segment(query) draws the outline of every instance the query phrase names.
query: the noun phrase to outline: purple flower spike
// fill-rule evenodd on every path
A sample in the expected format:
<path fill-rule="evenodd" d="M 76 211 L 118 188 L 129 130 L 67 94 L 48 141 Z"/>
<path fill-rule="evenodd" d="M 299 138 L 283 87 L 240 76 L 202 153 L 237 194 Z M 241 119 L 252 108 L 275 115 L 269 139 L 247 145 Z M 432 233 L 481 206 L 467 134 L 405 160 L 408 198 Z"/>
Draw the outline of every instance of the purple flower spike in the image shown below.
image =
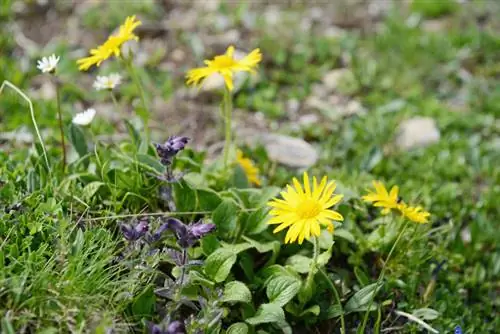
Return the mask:
<path fill-rule="evenodd" d="M 189 226 L 189 229 L 192 236 L 198 239 L 202 238 L 205 235 L 215 230 L 216 226 L 215 224 L 206 224 L 201 221 L 199 221 Z"/>
<path fill-rule="evenodd" d="M 183 322 L 179 321 L 172 321 L 168 326 L 167 330 L 167 334 L 185 334 L 185 327 Z"/>
<path fill-rule="evenodd" d="M 141 220 L 134 226 L 127 224 L 122 224 L 120 227 L 123 234 L 126 239 L 130 241 L 134 241 L 139 239 L 140 238 L 145 235 L 149 228 L 148 222 L 145 220 Z"/>
<path fill-rule="evenodd" d="M 172 136 L 163 144 L 155 144 L 155 147 L 163 165 L 170 165 L 174 156 L 180 151 L 184 149 L 190 139 L 188 137 L 180 136 Z"/>

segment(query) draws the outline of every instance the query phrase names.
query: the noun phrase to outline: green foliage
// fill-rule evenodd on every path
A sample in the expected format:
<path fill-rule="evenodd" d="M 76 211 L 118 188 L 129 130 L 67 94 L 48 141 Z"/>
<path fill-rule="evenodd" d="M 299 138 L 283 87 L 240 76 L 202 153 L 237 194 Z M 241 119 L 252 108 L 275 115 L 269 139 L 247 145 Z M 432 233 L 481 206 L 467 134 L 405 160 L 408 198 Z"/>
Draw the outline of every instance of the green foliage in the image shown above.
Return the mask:
<path fill-rule="evenodd" d="M 228 172 L 208 152 L 184 149 L 168 167 L 161 164 L 136 115 L 113 125 L 103 119 L 84 129 L 70 123 L 69 112 L 63 118 L 70 157 L 64 172 L 61 163 L 55 102 L 36 99 L 32 100 L 44 147 L 35 132 L 26 101 L 7 89 L 0 94 L 0 128 L 2 135 L 23 127 L 34 139 L 26 145 L 0 138 L 0 294 L 1 332 L 69 332 L 144 331 L 146 321 L 161 322 L 166 314 L 187 321 L 190 332 L 243 334 L 252 333 L 331 332 L 340 328 L 343 316 L 349 331 L 354 332 L 371 302 L 369 330 L 376 332 L 398 325 L 405 334 L 424 330 L 416 319 L 444 333 L 460 324 L 466 333 L 489 333 L 500 327 L 497 313 L 500 270 L 499 234 L 494 222 L 500 215 L 499 127 L 500 97 L 498 74 L 500 47 L 498 36 L 458 16 L 457 1 L 413 1 L 410 10 L 430 19 L 447 15 L 451 26 L 430 34 L 401 13 L 392 11 L 376 33 L 347 31 L 340 38 L 264 29 L 255 36 L 265 58 L 257 85 L 250 81 L 234 96 L 236 107 L 263 113 L 273 126 L 286 133 L 303 137 L 319 150 L 319 161 L 309 171 L 316 176 L 327 175 L 339 182 L 337 192 L 345 195 L 338 209 L 345 219 L 332 235 L 324 230 L 319 238 L 318 261 L 313 267 L 311 243 L 283 245 L 283 233 L 274 234 L 267 223 L 269 211 L 267 204 L 298 171 L 275 165 L 261 147 L 246 150 L 264 176 L 263 188 L 251 188 L 242 168 L 234 165 Z M 170 215 L 187 224 L 200 219 L 215 224 L 217 229 L 187 251 L 188 263 L 181 266 L 166 250 L 182 251 L 171 230 L 152 244 L 124 241 L 120 226 L 142 215 L 149 217 L 152 235 Z M 372 179 L 384 180 L 388 185 L 399 185 L 403 201 L 424 206 L 432 213 L 432 225 L 411 225 L 389 262 L 384 264 L 402 222 L 365 205 L 360 198 Z M 163 9 L 153 1 L 122 4 L 112 2 L 94 5 L 82 17 L 84 26 L 110 31 L 130 13 L 152 20 L 160 17 Z M 339 97 L 359 101 L 368 112 L 351 117 L 339 116 L 335 107 L 312 110 L 304 103 L 327 71 L 346 66 L 346 74 L 326 99 Z M 395 146 L 398 124 L 416 115 L 434 118 L 442 138 L 430 146 L 403 151 Z M 18 46 L 10 34 L 0 35 L 0 75 L 27 92 L 36 70 L 21 70 Z M 69 56 L 61 61 L 63 111 L 72 111 L 82 101 L 107 102 L 107 95 L 83 90 L 76 82 L 80 76 Z M 167 97 L 182 84 L 175 75 L 155 67 L 164 57 L 160 49 L 139 71 L 151 95 Z M 248 5 L 222 6 L 236 24 L 245 24 Z M 120 104 L 129 106 L 138 94 L 136 87 L 126 82 L 118 95 Z M 1 23 L 15 18 L 10 1 L 0 4 Z M 320 119 L 311 126 L 294 121 L 304 113 L 315 113 Z M 291 99 L 299 101 L 302 107 L 289 123 L 288 105 Z M 100 138 L 115 133 L 119 127 L 126 135 L 117 141 L 105 141 Z M 177 183 L 164 180 L 171 171 L 173 177 L 186 173 Z M 379 286 L 375 282 L 384 265 L 387 274 Z M 186 32 L 186 43 L 196 44 L 196 37 Z M 455 110 L 454 100 L 464 100 L 463 110 Z M 165 124 L 170 132 L 161 134 L 164 141 L 177 124 Z M 393 311 L 404 311 L 410 318 L 398 318 Z M 69 47 L 63 44 L 56 49 L 69 55 Z M 108 69 L 118 70 L 120 65 L 110 61 Z"/>

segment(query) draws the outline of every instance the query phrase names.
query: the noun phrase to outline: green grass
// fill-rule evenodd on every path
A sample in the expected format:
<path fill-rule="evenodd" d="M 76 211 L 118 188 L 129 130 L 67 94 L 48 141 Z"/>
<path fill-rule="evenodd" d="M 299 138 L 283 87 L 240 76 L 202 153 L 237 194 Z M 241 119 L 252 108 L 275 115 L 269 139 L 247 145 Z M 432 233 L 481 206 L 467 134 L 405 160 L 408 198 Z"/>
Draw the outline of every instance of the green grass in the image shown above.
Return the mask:
<path fill-rule="evenodd" d="M 298 33 L 284 39 L 261 28 L 252 47 L 261 47 L 264 57 L 259 84 L 246 87 L 235 96 L 235 105 L 250 112 L 261 111 L 269 122 L 280 122 L 280 132 L 305 138 L 319 150 L 320 160 L 309 172 L 338 180 L 346 199 L 337 209 L 346 217 L 342 228 L 337 229 L 331 256 L 325 269 L 340 293 L 343 306 L 353 305 L 353 294 L 375 282 L 400 225 L 399 220 L 382 216 L 359 199 L 374 178 L 399 187 L 404 201 L 423 206 L 432 213 L 431 225 L 411 225 L 388 265 L 384 284 L 375 300 L 376 311 L 370 313 L 369 329 L 394 329 L 406 333 L 422 333 L 422 328 L 393 312 L 427 309 L 426 323 L 445 334 L 459 324 L 466 333 L 490 333 L 500 326 L 498 318 L 500 266 L 499 233 L 496 225 L 500 212 L 500 117 L 500 38 L 471 20 L 462 21 L 465 9 L 452 1 L 413 1 L 410 10 L 426 17 L 445 17 L 452 23 L 440 32 L 427 32 L 418 25 L 410 28 L 400 11 L 391 12 L 380 33 L 361 36 L 354 31 L 333 39 Z M 0 142 L 0 309 L 2 333 L 106 332 L 109 328 L 124 332 L 143 332 L 145 320 L 158 323 L 173 305 L 152 294 L 152 287 L 163 288 L 176 273 L 166 254 L 128 248 L 117 226 L 128 219 L 113 216 L 163 212 L 167 207 L 159 192 L 161 184 L 153 175 L 163 171 L 152 148 L 144 145 L 141 130 L 128 123 L 128 138 L 113 144 L 99 143 L 93 148 L 83 145 L 97 134 L 116 133 L 115 127 L 102 121 L 83 131 L 69 125 L 65 128 L 74 157 L 64 174 L 61 168 L 55 101 L 34 100 L 35 113 L 47 147 L 50 172 L 47 168 L 36 136 L 34 146 Z M 191 270 L 190 285 L 180 292 L 195 304 L 201 296 L 209 306 L 197 313 L 184 306 L 179 308 L 179 315 L 193 314 L 193 324 L 208 324 L 223 309 L 222 320 L 211 330 L 223 332 L 232 324 L 252 319 L 249 333 L 286 333 L 288 324 L 296 331 L 337 333 L 340 326 L 338 310 L 326 280 L 317 275 L 311 298 L 302 309 L 296 296 L 283 307 L 287 322 L 262 320 L 256 311 L 270 300 L 268 284 L 296 254 L 310 256 L 310 244 L 280 246 L 282 238 L 261 227 L 264 201 L 301 172 L 271 163 L 262 148 L 244 150 L 259 165 L 264 177 L 264 190 L 248 189 L 240 174 L 229 180 L 205 158 L 205 153 L 186 149 L 173 165 L 177 171 L 189 171 L 186 182 L 173 187 L 178 211 L 212 213 L 179 215 L 181 219 L 212 218 L 218 225 L 218 233 L 205 239 L 189 256 L 213 263 L 217 249 L 237 251 L 233 247 L 248 247 L 239 253 L 233 268 L 220 282 L 202 269 Z M 304 100 L 327 71 L 341 66 L 344 58 L 350 59 L 351 81 L 340 88 L 342 94 L 360 101 L 368 113 L 341 119 L 328 118 L 329 111 L 318 113 L 321 121 L 313 126 L 290 123 L 285 107 L 288 99 Z M 394 145 L 398 124 L 416 115 L 434 118 L 440 131 L 440 141 L 430 146 L 402 153 Z M 0 95 L 0 132 L 12 131 L 24 125 L 34 130 L 26 102 L 7 88 Z M 24 73 L 13 53 L 16 46 L 9 34 L 0 36 L 0 76 L 27 91 L 36 72 L 35 66 Z M 63 105 L 65 124 L 69 124 L 74 104 L 79 100 L 102 101 L 108 97 L 80 88 L 72 59 L 63 59 L 60 69 L 65 83 Z M 140 74 L 148 86 L 161 87 L 147 93 L 166 97 L 183 84 L 182 78 L 148 64 Z M 219 293 L 233 280 L 243 282 L 251 292 L 251 302 L 221 303 Z M 84 16 L 85 28 L 109 30 L 122 20 L 111 7 L 106 9 L 110 24 L 101 27 L 94 10 Z M 354 333 L 364 315 L 362 304 L 345 315 L 346 326 Z M 125 9 L 156 20 L 155 3 Z M 136 95 L 136 87 L 124 84 L 120 99 L 127 105 Z M 453 110 L 448 101 L 465 92 L 465 111 Z M 242 235 L 253 240 L 252 247 L 234 231 L 240 225 L 248 227 Z M 15 19 L 6 8 L 0 7 L 0 17 Z M 470 230 L 471 242 L 462 241 L 461 232 Z M 68 52 L 65 45 L 56 46 L 59 53 Z M 171 237 L 161 245 L 171 247 L 174 243 Z M 440 271 L 433 273 L 437 263 L 444 263 Z M 161 224 L 152 218 L 152 228 Z M 464 69 L 471 75 L 464 81 Z M 163 133 L 163 140 L 175 133 Z M 187 39 L 179 33 L 179 43 Z M 294 284 L 296 277 L 285 276 Z"/>

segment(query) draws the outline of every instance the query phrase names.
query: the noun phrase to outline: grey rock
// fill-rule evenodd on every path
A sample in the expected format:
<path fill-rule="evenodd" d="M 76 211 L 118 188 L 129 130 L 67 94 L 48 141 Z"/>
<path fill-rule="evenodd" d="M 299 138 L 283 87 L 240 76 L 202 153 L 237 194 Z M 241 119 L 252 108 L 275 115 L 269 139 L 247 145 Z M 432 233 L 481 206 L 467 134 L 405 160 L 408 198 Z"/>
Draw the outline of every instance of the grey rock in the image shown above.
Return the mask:
<path fill-rule="evenodd" d="M 342 79 L 344 77 L 349 74 L 350 70 L 346 68 L 342 68 L 338 69 L 335 69 L 328 72 L 323 76 L 322 81 L 324 85 L 329 91 L 333 91 L 336 90 L 339 85 L 339 83 Z"/>
<path fill-rule="evenodd" d="M 260 136 L 260 140 L 267 152 L 270 159 L 277 162 L 290 167 L 301 168 L 307 168 L 313 166 L 316 162 L 318 158 L 318 154 L 313 146 L 301 139 L 277 134 L 265 134 Z"/>
<path fill-rule="evenodd" d="M 427 117 L 414 117 L 401 123 L 398 128 L 398 134 L 396 140 L 396 145 L 403 150 L 409 150 L 415 148 L 428 146 L 429 145 L 438 142 L 440 138 L 440 132 L 434 119 Z"/>

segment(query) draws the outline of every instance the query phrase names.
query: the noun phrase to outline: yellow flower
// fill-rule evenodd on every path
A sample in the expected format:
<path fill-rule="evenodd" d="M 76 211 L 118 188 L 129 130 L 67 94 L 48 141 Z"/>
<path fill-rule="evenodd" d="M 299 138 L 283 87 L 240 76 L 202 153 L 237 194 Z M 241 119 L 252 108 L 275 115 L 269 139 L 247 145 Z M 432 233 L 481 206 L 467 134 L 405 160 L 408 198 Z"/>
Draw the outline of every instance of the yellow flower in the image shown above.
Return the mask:
<path fill-rule="evenodd" d="M 383 207 L 382 214 L 388 214 L 393 209 L 397 210 L 404 217 L 414 222 L 421 223 L 428 223 L 428 220 L 430 213 L 426 211 L 420 206 L 414 207 L 410 206 L 403 202 L 398 200 L 399 187 L 395 186 L 388 192 L 384 185 L 379 181 L 372 181 L 376 192 L 370 192 L 361 198 L 368 202 L 373 202 L 375 207 Z"/>
<path fill-rule="evenodd" d="M 367 202 L 373 202 L 375 207 L 382 207 L 383 209 L 381 213 L 384 214 L 388 214 L 391 209 L 396 209 L 398 206 L 398 195 L 399 189 L 397 186 L 393 186 L 389 193 L 384 185 L 379 181 L 373 181 L 373 185 L 375 189 L 375 192 L 370 192 L 366 195 L 361 198 Z"/>
<path fill-rule="evenodd" d="M 423 224 L 429 222 L 428 219 L 430 215 L 430 213 L 426 211 L 420 206 L 415 207 L 409 206 L 405 203 L 401 203 L 398 207 L 398 209 L 401 213 L 402 216 L 405 217 L 414 222 Z"/>
<path fill-rule="evenodd" d="M 234 47 L 229 45 L 224 55 L 215 56 L 213 60 L 204 60 L 206 67 L 196 68 L 189 71 L 186 76 L 187 84 L 196 86 L 201 84 L 205 78 L 215 73 L 219 73 L 224 79 L 226 85 L 229 91 L 233 90 L 233 72 L 245 71 L 255 73 L 254 69 L 261 60 L 262 56 L 260 49 L 256 49 L 251 52 L 242 59 L 240 60 L 233 59 Z"/>
<path fill-rule="evenodd" d="M 90 56 L 77 60 L 77 64 L 79 65 L 79 70 L 87 71 L 93 65 L 99 66 L 105 60 L 112 56 L 119 57 L 121 53 L 121 46 L 126 42 L 130 40 L 138 40 L 138 37 L 132 32 L 135 28 L 142 24 L 141 21 L 136 20 L 135 15 L 130 17 L 127 17 L 124 24 L 120 26 L 118 34 L 114 36 L 110 36 L 103 44 L 94 49 L 90 49 Z"/>
<path fill-rule="evenodd" d="M 245 173 L 246 177 L 249 182 L 258 186 L 260 186 L 261 182 L 259 176 L 259 170 L 254 164 L 251 159 L 244 157 L 243 153 L 241 150 L 237 150 L 237 162 L 241 167 Z"/>
<path fill-rule="evenodd" d="M 313 179 L 312 190 L 307 172 L 306 171 L 303 176 L 303 187 L 295 177 L 293 180 L 293 187 L 288 185 L 286 191 L 281 192 L 282 199 L 274 199 L 267 203 L 273 209 L 269 212 L 272 217 L 267 224 L 279 224 L 272 233 L 276 233 L 284 229 L 289 228 L 285 238 L 285 243 L 291 243 L 296 241 L 300 244 L 311 236 L 320 236 L 320 226 L 326 226 L 329 232 L 333 232 L 334 226 L 331 220 L 343 221 L 343 216 L 339 213 L 329 208 L 338 203 L 343 197 L 343 195 L 336 195 L 332 196 L 336 186 L 334 181 L 327 183 L 327 176 L 323 177 L 319 185 L 315 176 Z"/>

